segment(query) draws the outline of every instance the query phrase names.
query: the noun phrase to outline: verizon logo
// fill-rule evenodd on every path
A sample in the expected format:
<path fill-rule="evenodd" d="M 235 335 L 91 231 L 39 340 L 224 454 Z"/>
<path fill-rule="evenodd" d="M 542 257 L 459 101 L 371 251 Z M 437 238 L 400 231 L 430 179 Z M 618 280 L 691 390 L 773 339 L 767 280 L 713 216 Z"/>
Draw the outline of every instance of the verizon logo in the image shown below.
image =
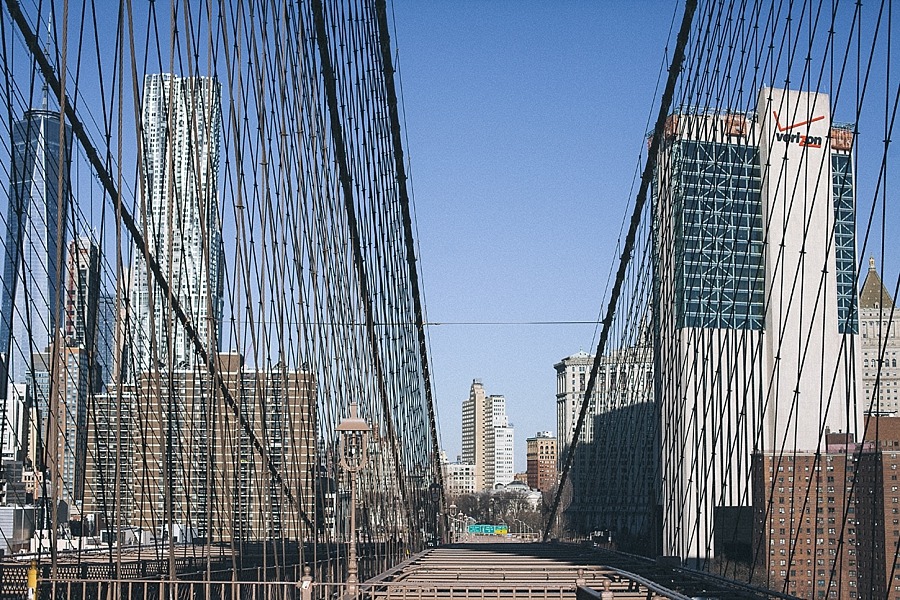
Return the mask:
<path fill-rule="evenodd" d="M 775 134 L 776 140 L 785 142 L 787 144 L 795 143 L 800 146 L 812 148 L 821 148 L 823 141 L 822 136 L 811 136 L 807 134 L 794 133 L 788 132 L 798 127 L 811 124 L 824 119 L 824 115 L 817 116 L 807 120 L 785 125 L 781 125 L 777 112 L 773 110 L 773 114 L 777 130 Z"/>

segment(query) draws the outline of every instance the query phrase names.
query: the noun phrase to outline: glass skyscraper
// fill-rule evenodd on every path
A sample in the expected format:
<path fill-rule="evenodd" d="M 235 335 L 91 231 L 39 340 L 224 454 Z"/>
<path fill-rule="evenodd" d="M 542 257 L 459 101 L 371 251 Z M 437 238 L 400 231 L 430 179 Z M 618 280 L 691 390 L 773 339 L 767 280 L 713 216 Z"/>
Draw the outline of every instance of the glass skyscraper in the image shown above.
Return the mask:
<path fill-rule="evenodd" d="M 676 308 L 679 327 L 694 327 L 760 330 L 764 328 L 764 294 L 763 209 L 760 193 L 759 147 L 740 139 L 730 142 L 714 140 L 675 139 L 668 148 L 673 158 L 669 178 L 677 192 L 673 194 L 676 261 L 675 266 Z M 850 152 L 833 149 L 831 156 L 835 229 L 834 234 L 838 303 L 838 326 L 840 333 L 856 333 L 858 329 L 855 283 L 856 253 L 853 167 Z"/>
<path fill-rule="evenodd" d="M 9 189 L 0 321 L 0 352 L 8 352 L 8 379 L 15 383 L 25 382 L 32 352 L 43 352 L 50 344 L 56 329 L 63 324 L 63 274 L 67 234 L 65 220 L 69 203 L 68 165 L 71 148 L 71 128 L 66 124 L 61 136 L 59 113 L 43 110 L 31 110 L 12 126 L 11 180 Z"/>
<path fill-rule="evenodd" d="M 677 313 L 679 327 L 700 327 L 758 329 L 763 328 L 763 263 L 762 240 L 763 236 L 758 151 L 754 146 L 710 140 L 687 140 L 674 141 L 672 151 L 674 155 L 672 178 L 679 191 L 675 196 L 676 259 Z"/>

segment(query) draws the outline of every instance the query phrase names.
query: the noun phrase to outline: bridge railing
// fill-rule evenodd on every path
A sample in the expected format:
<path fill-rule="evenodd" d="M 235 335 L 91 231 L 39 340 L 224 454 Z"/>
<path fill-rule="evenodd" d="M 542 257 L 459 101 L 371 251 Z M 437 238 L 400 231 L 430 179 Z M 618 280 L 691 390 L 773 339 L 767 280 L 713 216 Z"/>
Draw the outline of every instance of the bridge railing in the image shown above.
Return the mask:
<path fill-rule="evenodd" d="M 576 586 L 563 587 L 556 585 L 490 585 L 473 587 L 445 582 L 435 584 L 399 583 L 357 584 L 355 589 L 343 583 L 307 583 L 305 587 L 303 582 L 190 581 L 88 580 L 68 580 L 54 582 L 44 581 L 39 584 L 38 597 L 42 600 L 119 600 L 348 600 L 424 600 L 438 598 L 445 600 L 495 600 L 514 598 L 525 600 L 573 600 Z M 8 597 L 0 592 L 0 597 Z"/>
<path fill-rule="evenodd" d="M 397 583 L 357 584 L 354 588 L 345 584 L 289 582 L 203 581 L 72 580 L 40 583 L 36 595 L 42 600 L 311 600 L 571 600 L 643 599 L 688 600 L 687 597 L 631 574 L 619 573 L 624 576 L 601 590 L 579 585 L 562 586 L 557 582 L 544 585 L 515 583 L 473 586 L 449 582 L 431 583 Z M 19 594 L 11 595 L 0 592 L 0 598 L 23 598 Z"/>

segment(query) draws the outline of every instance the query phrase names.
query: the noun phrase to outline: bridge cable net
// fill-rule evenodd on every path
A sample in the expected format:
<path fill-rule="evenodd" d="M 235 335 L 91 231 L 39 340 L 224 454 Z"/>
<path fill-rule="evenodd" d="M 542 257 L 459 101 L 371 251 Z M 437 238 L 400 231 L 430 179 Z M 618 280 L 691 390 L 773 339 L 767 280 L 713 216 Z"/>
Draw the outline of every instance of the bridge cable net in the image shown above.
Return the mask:
<path fill-rule="evenodd" d="M 683 24 L 687 29 L 670 61 L 671 103 L 664 92 L 656 126 L 648 135 L 643 184 L 631 200 L 633 231 L 620 241 L 621 258 L 593 363 L 574 422 L 565 424 L 561 479 L 544 536 L 589 536 L 638 554 L 676 556 L 688 565 L 796 597 L 898 597 L 896 559 L 900 556 L 895 451 L 900 442 L 895 418 L 899 413 L 895 301 L 900 283 L 900 266 L 891 242 L 900 232 L 900 216 L 893 200 L 898 160 L 893 140 L 900 92 L 896 60 L 900 30 L 890 2 L 696 2 L 686 2 Z"/>
<path fill-rule="evenodd" d="M 32 523 L 33 534 L 3 530 L 4 552 L 32 556 L 49 578 L 161 576 L 298 578 L 307 564 L 319 581 L 343 581 L 348 541 L 354 536 L 360 548 L 362 578 L 382 571 L 444 534 L 442 496 L 435 420 L 391 51 L 387 6 L 383 0 L 294 3 L 255 0 L 235 3 L 32 1 L 4 0 L 1 21 L 3 118 L 0 152 L 4 194 L 0 396 L 4 510 Z M 350 478 L 341 467 L 337 426 L 353 403 L 370 426 L 367 463 L 357 476 L 357 529 L 349 531 Z"/>

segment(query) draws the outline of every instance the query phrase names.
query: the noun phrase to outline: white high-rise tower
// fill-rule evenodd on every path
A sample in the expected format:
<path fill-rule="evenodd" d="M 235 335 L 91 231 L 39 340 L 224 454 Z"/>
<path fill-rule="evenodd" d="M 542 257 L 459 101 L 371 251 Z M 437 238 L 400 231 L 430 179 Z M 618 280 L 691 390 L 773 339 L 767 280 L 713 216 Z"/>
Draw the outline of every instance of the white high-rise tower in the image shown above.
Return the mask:
<path fill-rule="evenodd" d="M 222 259 L 218 185 L 219 142 L 221 131 L 220 85 L 216 79 L 208 77 L 185 78 L 170 74 L 153 74 L 145 76 L 141 124 L 143 184 L 141 210 L 148 254 L 154 257 L 170 287 L 171 296 L 178 301 L 201 342 L 208 352 L 217 351 L 222 313 Z M 179 322 L 171 302 L 155 282 L 142 249 L 137 248 L 130 282 L 133 324 L 131 329 L 134 367 L 137 371 L 147 370 L 156 359 L 160 367 L 191 368 L 197 361 L 190 337 Z"/>
<path fill-rule="evenodd" d="M 469 398 L 463 402 L 462 419 L 462 463 L 474 465 L 474 477 L 475 489 L 479 491 L 492 489 L 498 484 L 504 485 L 513 481 L 515 472 L 514 465 L 514 430 L 507 418 L 505 397 L 500 395 L 486 395 L 481 381 L 476 379 L 472 383 Z"/>

